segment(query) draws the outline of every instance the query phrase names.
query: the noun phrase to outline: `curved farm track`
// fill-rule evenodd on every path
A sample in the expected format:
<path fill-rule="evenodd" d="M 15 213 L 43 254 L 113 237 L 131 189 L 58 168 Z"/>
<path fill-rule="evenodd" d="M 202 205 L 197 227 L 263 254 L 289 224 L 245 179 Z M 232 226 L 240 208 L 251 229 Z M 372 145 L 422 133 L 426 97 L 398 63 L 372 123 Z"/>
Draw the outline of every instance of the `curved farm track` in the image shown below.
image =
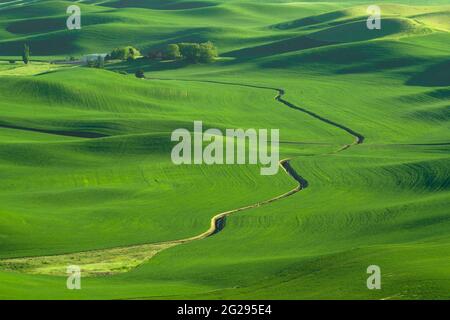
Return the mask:
<path fill-rule="evenodd" d="M 86 275 L 102 275 L 128 271 L 148 260 L 158 253 L 166 249 L 182 244 L 206 238 L 216 234 L 224 229 L 226 217 L 235 213 L 255 208 L 286 198 L 308 187 L 308 181 L 297 173 L 290 163 L 290 159 L 282 159 L 279 164 L 286 173 L 297 182 L 297 186 L 291 190 L 276 197 L 253 204 L 228 211 L 220 213 L 211 218 L 211 223 L 209 229 L 202 233 L 193 237 L 151 244 L 147 244 L 100 250 L 91 251 L 87 251 L 71 254 L 65 254 L 53 256 L 24 258 L 4 259 L 0 260 L 0 269 L 9 269 L 8 266 L 14 266 L 20 261 L 35 262 L 35 265 L 39 265 L 39 259 L 49 259 L 60 268 L 53 268 L 51 273 L 46 269 L 42 270 L 38 266 L 29 270 L 24 269 L 23 272 L 49 274 L 64 274 L 67 259 L 73 259 L 73 257 L 79 255 L 80 260 L 90 253 L 98 257 L 99 261 L 90 262 L 92 263 L 103 262 L 102 257 L 107 260 L 109 256 L 114 254 L 131 255 L 136 259 L 136 251 L 144 251 L 139 258 L 139 262 L 117 271 L 112 270 L 110 271 L 100 270 L 88 273 Z M 304 108 L 296 105 L 284 99 L 285 91 L 284 89 L 247 84 L 226 82 L 207 80 L 173 79 L 151 78 L 150 80 L 185 81 L 208 83 L 246 87 L 260 89 L 271 90 L 276 92 L 275 100 L 292 109 L 302 112 L 327 124 L 338 128 L 345 131 L 354 137 L 354 142 L 350 144 L 345 145 L 334 153 L 343 151 L 355 145 L 363 143 L 365 137 L 346 126 L 333 121 Z M 95 138 L 95 135 L 84 135 L 85 138 Z M 59 134 L 68 135 L 65 132 Z M 57 134 L 60 132 L 51 132 Z"/>
<path fill-rule="evenodd" d="M 292 103 L 283 98 L 285 94 L 285 90 L 281 88 L 278 88 L 248 84 L 208 80 L 179 79 L 167 78 L 149 78 L 149 80 L 172 81 L 181 81 L 207 83 L 246 87 L 276 91 L 275 100 L 290 108 L 304 113 L 327 124 L 338 128 L 345 131 L 354 137 L 354 142 L 350 144 L 346 144 L 342 148 L 332 153 L 337 153 L 345 150 L 355 145 L 363 143 L 365 138 L 363 135 L 344 125 L 338 123 Z M 194 237 L 176 241 L 179 243 L 184 243 L 205 238 L 221 231 L 225 226 L 225 221 L 226 217 L 234 213 L 249 209 L 258 207 L 290 196 L 308 187 L 308 181 L 297 173 L 290 164 L 290 159 L 285 159 L 280 161 L 280 165 L 286 173 L 298 183 L 297 187 L 290 191 L 277 197 L 254 204 L 218 214 L 211 219 L 211 227 L 206 232 Z"/>

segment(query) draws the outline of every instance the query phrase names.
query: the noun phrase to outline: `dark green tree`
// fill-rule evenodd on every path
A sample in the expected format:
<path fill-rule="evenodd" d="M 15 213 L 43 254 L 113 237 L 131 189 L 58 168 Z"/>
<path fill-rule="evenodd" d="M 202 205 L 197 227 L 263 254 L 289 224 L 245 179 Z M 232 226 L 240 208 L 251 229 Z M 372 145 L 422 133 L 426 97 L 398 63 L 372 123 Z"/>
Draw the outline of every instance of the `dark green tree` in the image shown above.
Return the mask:
<path fill-rule="evenodd" d="M 28 64 L 30 59 L 30 49 L 28 45 L 26 44 L 24 44 L 24 47 L 22 55 L 23 62 L 26 64 Z"/>
<path fill-rule="evenodd" d="M 98 56 L 97 60 L 97 64 L 96 67 L 98 68 L 102 68 L 103 70 L 104 66 L 104 57 L 102 56 Z"/>
<path fill-rule="evenodd" d="M 176 44 L 169 44 L 166 49 L 165 54 L 167 59 L 173 60 L 181 58 L 181 54 L 179 46 Z"/>
<path fill-rule="evenodd" d="M 192 63 L 206 63 L 213 62 L 218 55 L 217 49 L 212 42 L 208 42 L 210 41 L 200 44 L 196 43 L 182 43 L 178 44 L 182 57 L 188 61 Z"/>
<path fill-rule="evenodd" d="M 186 59 L 188 61 L 193 63 L 197 63 L 199 59 L 200 45 L 196 43 L 182 43 L 178 44 L 182 57 Z"/>
<path fill-rule="evenodd" d="M 110 59 L 127 60 L 133 60 L 137 58 L 137 57 L 141 55 L 139 51 L 135 48 L 131 46 L 126 46 L 128 47 L 122 47 L 116 48 L 112 51 L 110 55 L 109 54 Z"/>
<path fill-rule="evenodd" d="M 135 76 L 138 78 L 145 78 L 145 75 L 143 70 L 138 70 L 135 72 Z"/>
<path fill-rule="evenodd" d="M 217 49 L 212 42 L 208 41 L 209 42 L 202 43 L 200 44 L 199 53 L 199 62 L 204 63 L 208 63 L 213 62 L 218 55 L 218 51 Z"/>

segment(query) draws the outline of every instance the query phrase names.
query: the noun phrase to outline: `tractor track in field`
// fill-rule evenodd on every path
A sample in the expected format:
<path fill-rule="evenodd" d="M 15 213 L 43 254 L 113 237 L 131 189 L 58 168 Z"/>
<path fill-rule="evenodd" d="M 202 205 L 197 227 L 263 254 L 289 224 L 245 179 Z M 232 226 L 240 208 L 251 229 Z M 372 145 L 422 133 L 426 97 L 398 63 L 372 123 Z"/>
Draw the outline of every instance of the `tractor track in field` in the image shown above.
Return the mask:
<path fill-rule="evenodd" d="M 72 254 L 62 254 L 50 256 L 22 258 L 0 259 L 0 269 L 3 262 L 14 264 L 14 260 L 30 259 L 66 257 L 78 254 L 95 253 L 103 253 L 107 255 L 110 251 L 125 249 L 125 254 L 128 247 L 136 250 L 140 247 L 144 250 L 153 249 L 153 253 L 141 258 L 141 262 L 133 267 L 136 267 L 151 258 L 156 254 L 164 250 L 177 245 L 207 238 L 220 232 L 225 227 L 226 217 L 238 212 L 255 208 L 286 198 L 308 187 L 308 181 L 297 173 L 290 163 L 290 159 L 284 159 L 278 162 L 284 172 L 296 181 L 298 185 L 292 189 L 278 196 L 249 205 L 217 214 L 211 218 L 209 229 L 198 235 L 187 238 L 162 242 L 158 243 L 127 246 L 100 250 L 92 250 L 80 252 Z M 184 81 L 246 87 L 260 89 L 271 90 L 276 92 L 275 100 L 288 107 L 306 114 L 321 121 L 345 131 L 354 137 L 354 143 L 344 145 L 341 149 L 328 154 L 338 153 L 345 150 L 355 145 L 361 144 L 364 140 L 364 136 L 347 127 L 294 104 L 284 99 L 285 90 L 277 88 L 246 84 L 208 80 L 177 79 L 159 78 L 148 78 L 145 80 L 174 81 Z M 112 274 L 120 272 L 104 272 L 92 273 L 93 275 Z M 62 262 L 67 260 L 62 260 L 58 262 L 58 266 L 63 266 Z M 86 138 L 96 138 L 92 136 L 83 136 Z M 65 274 L 65 263 L 64 268 L 61 272 Z M 39 273 L 35 269 L 33 273 Z M 15 129 L 24 129 L 19 127 Z M 147 247 L 155 246 L 151 248 Z"/>

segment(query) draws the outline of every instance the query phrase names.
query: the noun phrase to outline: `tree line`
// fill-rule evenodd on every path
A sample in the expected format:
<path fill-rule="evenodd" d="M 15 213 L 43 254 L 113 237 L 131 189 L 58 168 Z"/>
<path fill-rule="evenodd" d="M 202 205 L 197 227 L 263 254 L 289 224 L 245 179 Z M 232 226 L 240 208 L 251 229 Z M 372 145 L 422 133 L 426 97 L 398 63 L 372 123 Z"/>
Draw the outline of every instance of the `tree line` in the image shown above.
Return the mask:
<path fill-rule="evenodd" d="M 209 63 L 214 61 L 218 56 L 218 48 L 210 41 L 202 43 L 192 43 L 186 42 L 171 44 L 168 45 L 163 49 L 152 50 L 144 57 L 152 60 L 179 60 L 183 59 L 191 63 Z M 105 60 L 134 60 L 142 56 L 139 50 L 132 46 L 127 46 L 123 47 L 118 47 L 113 49 L 110 53 L 106 55 Z M 22 53 L 22 59 L 25 64 L 28 64 L 30 60 L 30 49 L 29 45 L 25 44 Z M 70 59 L 75 61 L 75 58 Z"/>
<path fill-rule="evenodd" d="M 212 42 L 208 41 L 203 43 L 187 43 L 187 42 L 172 44 L 167 45 L 165 49 L 161 50 L 153 50 L 149 52 L 148 57 L 149 59 L 160 60 L 174 60 L 183 59 L 191 63 L 209 63 L 214 61 L 218 56 L 218 51 L 216 46 Z"/>
<path fill-rule="evenodd" d="M 212 63 L 218 56 L 218 51 L 216 46 L 212 42 L 208 41 L 203 43 L 187 43 L 187 42 L 171 44 L 167 45 L 164 49 L 160 49 L 152 50 L 144 57 L 153 60 L 184 60 L 190 63 Z M 122 47 L 116 48 L 106 56 L 105 60 L 134 60 L 142 56 L 139 50 L 131 46 Z"/>
<path fill-rule="evenodd" d="M 202 43 L 197 43 L 185 42 L 169 44 L 163 49 L 151 50 L 147 55 L 143 57 L 139 50 L 132 46 L 116 47 L 108 54 L 104 58 L 100 56 L 94 61 L 87 61 L 87 67 L 102 68 L 104 67 L 105 60 L 114 60 L 131 61 L 139 58 L 146 58 L 152 60 L 183 60 L 189 63 L 213 63 L 218 56 L 218 48 L 210 41 Z M 30 47 L 25 43 L 22 53 L 22 59 L 25 64 L 30 63 Z M 136 77 L 140 78 L 144 77 L 144 73 L 141 69 L 136 72 Z M 70 60 L 76 60 L 72 56 Z"/>

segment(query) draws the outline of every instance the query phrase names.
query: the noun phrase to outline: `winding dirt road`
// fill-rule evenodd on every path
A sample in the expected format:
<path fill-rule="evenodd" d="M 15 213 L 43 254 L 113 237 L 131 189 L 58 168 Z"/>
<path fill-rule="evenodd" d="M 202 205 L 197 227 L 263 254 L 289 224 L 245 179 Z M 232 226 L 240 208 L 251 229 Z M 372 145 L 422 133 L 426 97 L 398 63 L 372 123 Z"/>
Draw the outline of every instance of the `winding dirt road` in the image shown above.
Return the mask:
<path fill-rule="evenodd" d="M 232 210 L 220 213 L 214 216 L 211 220 L 211 225 L 209 229 L 203 233 L 199 235 L 185 239 L 167 242 L 171 244 L 179 244 L 202 239 L 218 233 L 225 227 L 225 221 L 226 217 L 237 212 L 254 208 L 288 197 L 308 187 L 308 181 L 297 173 L 290 164 L 290 159 L 285 159 L 280 161 L 280 165 L 286 173 L 298 183 L 298 186 L 290 191 L 278 196 L 258 203 Z M 345 145 L 334 153 L 343 151 L 355 145 L 362 144 L 365 139 L 363 135 L 344 125 L 331 120 L 306 109 L 298 106 L 284 99 L 285 89 L 248 84 L 208 80 L 178 79 L 168 78 L 147 78 L 148 80 L 171 81 L 181 81 L 207 83 L 254 88 L 258 89 L 271 90 L 276 92 L 275 100 L 290 108 L 304 113 L 314 118 L 345 131 L 346 132 L 354 137 L 354 142 L 350 144 Z"/>
<path fill-rule="evenodd" d="M 27 271 L 31 273 L 54 274 L 65 273 L 66 261 L 78 258 L 82 267 L 84 260 L 92 257 L 82 258 L 91 252 L 97 257 L 87 264 L 95 264 L 106 261 L 111 255 L 118 254 L 124 256 L 131 255 L 131 251 L 140 262 L 136 264 L 136 258 L 131 265 L 126 261 L 127 268 L 118 268 L 123 271 L 117 271 L 111 270 L 107 272 L 100 270 L 95 271 L 90 274 L 94 275 L 111 274 L 128 271 L 148 260 L 158 253 L 162 251 L 177 245 L 207 238 L 218 233 L 224 229 L 226 217 L 236 213 L 269 204 L 288 197 L 308 187 L 308 181 L 297 173 L 290 163 L 290 159 L 283 159 L 278 163 L 281 167 L 298 185 L 291 190 L 273 198 L 249 205 L 217 214 L 211 218 L 209 229 L 198 235 L 187 238 L 150 244 L 146 244 L 91 251 L 85 251 L 77 253 L 25 258 L 1 259 L 0 265 L 13 266 L 21 261 L 27 263 L 36 264 Z M 247 87 L 267 90 L 271 90 L 276 92 L 275 100 L 288 107 L 308 115 L 330 125 L 345 131 L 354 137 L 354 142 L 346 145 L 333 153 L 344 151 L 354 145 L 361 144 L 364 140 L 364 136 L 347 127 L 294 104 L 284 99 L 285 90 L 283 89 L 246 84 L 225 82 L 209 80 L 171 79 L 151 78 L 150 80 L 179 81 L 184 81 L 206 83 L 212 83 L 224 85 Z M 41 259 L 49 259 L 55 265 L 49 273 L 49 268 L 41 270 L 39 267 Z M 77 133 L 77 136 L 87 138 L 97 138 L 96 134 Z M 44 132 L 44 130 L 31 129 L 19 127 L 8 126 L 9 128 L 30 130 Z M 69 132 L 45 132 L 55 134 L 68 135 Z M 136 252 L 140 252 L 139 256 L 136 256 Z M 70 136 L 74 134 L 70 131 Z"/>

